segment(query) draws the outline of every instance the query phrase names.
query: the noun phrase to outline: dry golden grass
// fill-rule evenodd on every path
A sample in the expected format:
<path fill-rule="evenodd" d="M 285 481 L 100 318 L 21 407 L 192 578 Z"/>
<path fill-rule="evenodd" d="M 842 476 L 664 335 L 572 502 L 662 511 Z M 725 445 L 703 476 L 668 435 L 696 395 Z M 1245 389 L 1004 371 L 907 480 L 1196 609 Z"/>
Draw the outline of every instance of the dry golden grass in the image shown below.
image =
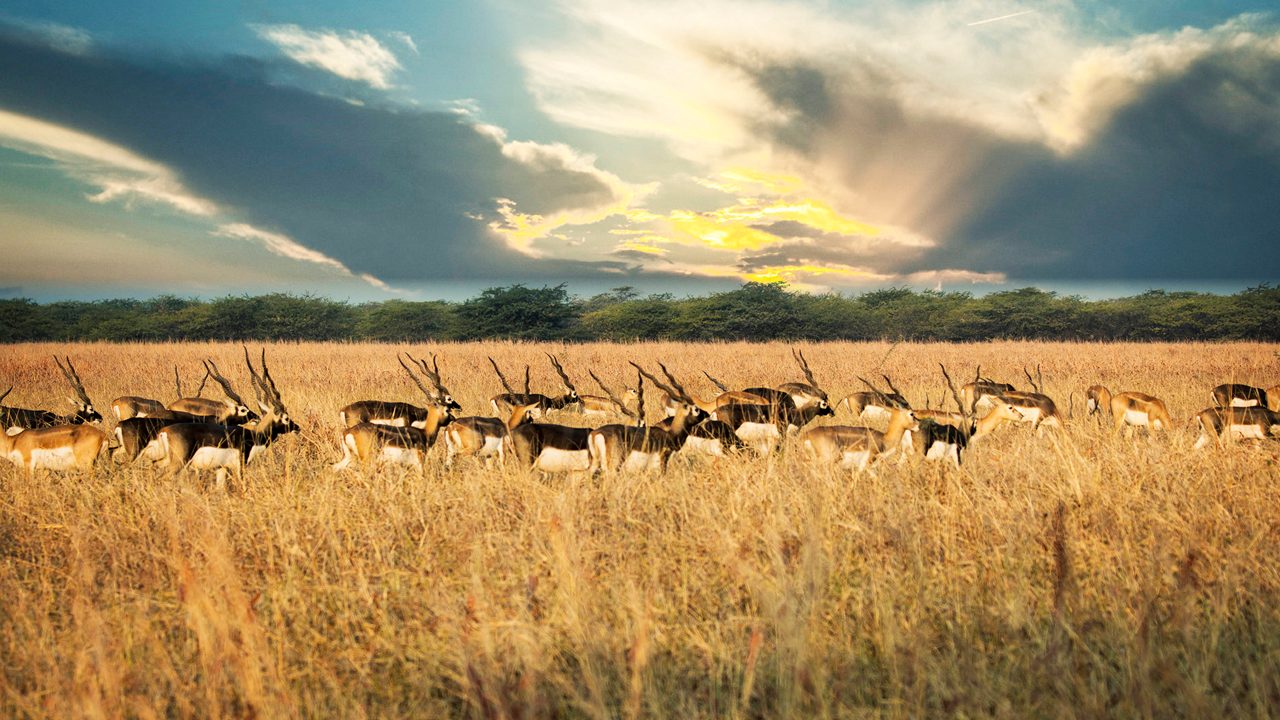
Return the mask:
<path fill-rule="evenodd" d="M 225 495 L 204 479 L 160 480 L 147 468 L 110 469 L 94 478 L 43 474 L 32 478 L 0 465 L 0 714 L 7 716 L 364 716 L 583 717 L 1256 716 L 1280 715 L 1280 478 L 1275 441 L 1195 452 L 1185 422 L 1219 381 L 1276 382 L 1276 346 L 997 343 L 985 345 L 899 345 L 883 364 L 912 402 L 939 395 L 939 359 L 958 377 L 974 370 L 1020 383 L 1022 363 L 1042 363 L 1048 390 L 1066 408 L 1074 391 L 1077 414 L 1060 436 L 1036 439 L 1026 428 L 1006 428 L 969 454 L 962 472 L 936 465 L 888 465 L 859 477 L 805 466 L 797 452 L 712 465 L 675 460 L 667 475 L 582 480 L 465 465 L 453 472 L 334 474 L 338 406 L 363 398 L 416 399 L 387 345 L 270 346 L 271 369 L 304 434 L 283 439 Z M 587 367 L 621 382 L 626 359 L 663 360 L 689 381 L 703 367 L 730 383 L 774 383 L 798 378 L 785 345 L 439 345 L 445 382 L 469 412 L 484 413 L 498 386 L 483 357 L 491 353 L 506 367 L 532 362 L 535 388 L 555 388 L 543 349 L 560 352 L 585 393 Z M 172 365 L 194 374 L 198 359 L 210 354 L 249 391 L 237 345 L 96 345 L 0 347 L 0 384 L 17 384 L 8 405 L 65 408 L 64 387 L 49 355 L 70 353 L 101 411 L 123 393 L 173 399 Z M 1180 428 L 1163 438 L 1118 438 L 1081 415 L 1081 393 L 1096 381 L 1165 398 Z M 834 401 L 883 360 L 888 344 L 814 344 L 806 354 Z"/>

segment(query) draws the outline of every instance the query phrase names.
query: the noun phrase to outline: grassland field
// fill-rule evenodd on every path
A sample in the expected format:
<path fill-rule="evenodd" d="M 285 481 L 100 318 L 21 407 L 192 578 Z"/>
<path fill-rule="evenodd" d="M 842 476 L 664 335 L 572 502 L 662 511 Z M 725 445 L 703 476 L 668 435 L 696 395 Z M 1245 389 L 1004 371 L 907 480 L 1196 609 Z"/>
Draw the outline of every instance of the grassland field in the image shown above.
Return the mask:
<path fill-rule="evenodd" d="M 491 354 L 514 379 L 529 362 L 536 392 L 560 388 L 543 351 L 559 354 L 581 392 L 596 392 L 588 368 L 612 384 L 633 380 L 627 361 L 664 362 L 698 395 L 711 394 L 701 369 L 737 386 L 802 380 L 786 344 L 296 344 L 266 346 L 271 372 L 302 433 L 284 437 L 247 470 L 242 484 L 220 493 L 206 477 L 161 478 L 150 468 L 102 466 L 96 476 L 24 473 L 0 463 L 0 715 L 8 717 L 820 717 L 1272 717 L 1280 708 L 1280 442 L 1236 443 L 1195 452 L 1188 420 L 1221 381 L 1271 386 L 1280 380 L 1280 346 L 1264 344 L 1111 344 L 1002 342 L 976 345 L 833 343 L 803 345 L 818 380 L 834 399 L 863 388 L 856 376 L 887 371 L 913 404 L 941 400 L 940 361 L 959 379 L 982 373 L 1023 386 L 1022 367 L 1041 365 L 1047 392 L 1073 414 L 1062 432 L 1038 437 L 1026 427 L 1004 427 L 969 452 L 960 471 L 941 464 L 887 463 L 864 475 L 811 466 L 792 444 L 768 459 L 747 455 L 716 463 L 675 458 L 666 473 L 570 479 L 468 462 L 446 471 L 435 452 L 428 471 L 335 472 L 339 406 L 358 399 L 422 400 L 394 360 L 397 351 L 438 352 L 444 382 L 469 414 L 488 414 L 488 398 L 501 389 L 485 358 Z M 70 354 L 100 412 L 126 393 L 172 400 L 175 363 L 191 386 L 202 358 L 213 357 L 246 397 L 252 395 L 238 344 L 35 344 L 0 347 L 0 387 L 16 386 L 6 405 L 67 409 L 67 389 L 51 355 Z M 1119 435 L 1083 413 L 1083 391 L 1094 382 L 1163 397 L 1178 427 L 1163 436 Z M 857 424 L 845 411 L 821 422 Z M 556 422 L 584 424 L 574 413 L 558 413 Z"/>

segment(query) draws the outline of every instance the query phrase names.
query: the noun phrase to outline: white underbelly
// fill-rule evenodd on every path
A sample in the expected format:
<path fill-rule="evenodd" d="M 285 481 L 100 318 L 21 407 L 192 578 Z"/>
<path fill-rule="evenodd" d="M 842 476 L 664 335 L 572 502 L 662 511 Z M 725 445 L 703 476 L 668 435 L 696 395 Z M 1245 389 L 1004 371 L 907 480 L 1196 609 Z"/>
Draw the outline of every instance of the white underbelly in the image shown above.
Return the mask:
<path fill-rule="evenodd" d="M 505 438 L 501 436 L 485 436 L 483 444 L 476 454 L 480 456 L 488 456 L 498 454 L 502 449 Z"/>
<path fill-rule="evenodd" d="M 776 425 L 769 423 L 752 423 L 748 422 L 739 426 L 735 432 L 739 438 L 749 445 L 758 453 L 764 455 L 770 453 L 782 437 Z"/>
<path fill-rule="evenodd" d="M 241 452 L 235 448 L 202 447 L 196 450 L 188 464 L 195 469 L 213 469 L 225 467 L 235 468 L 240 466 L 241 458 Z"/>
<path fill-rule="evenodd" d="M 1149 417 L 1147 412 L 1135 410 L 1125 410 L 1124 420 L 1128 425 L 1143 426 L 1149 425 Z"/>
<path fill-rule="evenodd" d="M 405 418 L 401 417 L 394 418 L 386 418 L 370 419 L 370 424 L 387 426 L 392 427 L 404 427 L 406 423 Z"/>
<path fill-rule="evenodd" d="M 165 451 L 161 442 L 157 438 L 150 441 L 140 452 L 138 456 L 151 462 L 158 462 L 164 459 L 165 455 Z"/>
<path fill-rule="evenodd" d="M 1232 398 L 1230 405 L 1233 407 L 1253 407 L 1258 405 L 1257 399 L 1248 399 Z"/>
<path fill-rule="evenodd" d="M 648 453 L 632 451 L 623 464 L 623 469 L 629 472 L 642 472 L 661 469 L 661 460 L 658 453 Z"/>
<path fill-rule="evenodd" d="M 538 457 L 536 465 L 538 469 L 548 472 L 559 472 L 586 471 L 590 466 L 590 457 L 587 449 L 577 450 L 564 450 L 552 448 L 544 448 Z"/>
<path fill-rule="evenodd" d="M 883 407 L 872 405 L 866 405 L 863 409 L 859 416 L 862 419 L 877 421 L 887 420 L 891 415 L 890 411 Z"/>
<path fill-rule="evenodd" d="M 383 462 L 399 465 L 407 466 L 416 468 L 421 466 L 421 453 L 415 449 L 384 446 L 381 453 L 380 458 Z"/>
<path fill-rule="evenodd" d="M 74 466 L 76 458 L 72 447 L 49 449 L 31 449 L 31 467 L 55 470 L 65 470 Z"/>
<path fill-rule="evenodd" d="M 1028 423 L 1035 423 L 1041 416 L 1041 409 L 1037 407 L 1024 408 L 1022 407 L 1017 407 L 1018 413 L 1021 417 L 1021 422 Z"/>
<path fill-rule="evenodd" d="M 866 467 L 870 460 L 871 454 L 870 450 L 864 449 L 863 450 L 849 451 L 851 450 L 842 451 L 840 465 L 844 469 L 862 469 Z"/>
<path fill-rule="evenodd" d="M 682 448 L 688 452 L 693 452 L 718 457 L 722 457 L 725 455 L 722 443 L 717 439 L 688 436 Z"/>
<path fill-rule="evenodd" d="M 742 424 L 735 430 L 735 434 L 745 442 L 756 442 L 764 440 L 777 440 L 780 436 L 777 426 L 771 423 L 756 423 L 748 422 Z"/>
<path fill-rule="evenodd" d="M 1230 431 L 1233 437 L 1244 439 L 1265 439 L 1267 435 L 1259 425 L 1233 425 L 1230 426 Z"/>
<path fill-rule="evenodd" d="M 926 460 L 939 460 L 958 455 L 958 445 L 941 441 L 935 441 L 925 454 Z"/>

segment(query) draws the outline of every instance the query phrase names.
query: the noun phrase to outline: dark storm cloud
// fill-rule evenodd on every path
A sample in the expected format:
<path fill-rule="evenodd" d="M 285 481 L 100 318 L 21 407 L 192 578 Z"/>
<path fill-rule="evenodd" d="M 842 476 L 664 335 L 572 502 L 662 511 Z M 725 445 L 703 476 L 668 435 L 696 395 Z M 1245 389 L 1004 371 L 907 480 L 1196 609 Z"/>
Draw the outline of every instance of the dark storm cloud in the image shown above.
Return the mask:
<path fill-rule="evenodd" d="M 597 174 L 572 169 L 553 152 L 519 161 L 503 154 L 500 142 L 477 131 L 464 116 L 350 102 L 273 82 L 269 64 L 241 57 L 205 64 L 100 53 L 70 54 L 25 37 L 20 29 L 0 27 L 0 108 L 73 128 L 97 136 L 173 168 L 192 191 L 232 210 L 239 219 L 281 233 L 339 260 L 352 269 L 386 279 L 592 276 L 625 264 L 533 260 L 512 251 L 483 230 L 498 197 L 515 199 L 519 212 L 545 214 L 569 208 L 595 207 L 612 199 L 614 191 Z"/>
<path fill-rule="evenodd" d="M 869 263 L 877 269 L 900 272 L 956 268 L 1028 278 L 1280 278 L 1280 69 L 1280 57 L 1258 45 L 1228 46 L 1200 57 L 1183 70 L 1138 86 L 1135 97 L 1079 148 L 1061 157 L 1038 143 L 1010 139 L 978 125 L 911 111 L 901 101 L 891 78 L 870 68 L 827 68 L 739 63 L 786 119 L 757 129 L 765 141 L 837 170 L 854 193 L 875 199 L 883 189 L 918 188 L 911 214 L 889 219 L 938 240 L 938 247 Z M 794 246 L 788 251 L 771 249 L 772 260 L 805 255 Z M 863 260 L 849 247 L 844 261 L 857 265 Z M 807 236 L 794 228 L 780 228 L 776 235 Z M 834 262 L 843 254 L 838 243 L 826 258 Z M 751 266 L 768 264 L 763 255 L 748 260 Z"/>
<path fill-rule="evenodd" d="M 1280 122 L 1280 58 L 1239 52 L 1205 57 L 1182 74 L 1149 87 L 1143 96 L 1115 116 L 1104 131 L 1079 151 L 1062 159 L 1047 157 L 1029 167 L 1004 188 L 998 199 L 956 230 L 956 242 L 936 255 L 967 265 L 988 265 L 1005 261 L 1026 277 L 1185 278 L 1280 278 Z M 1252 99 L 1251 104 L 1232 103 L 1238 96 Z"/>

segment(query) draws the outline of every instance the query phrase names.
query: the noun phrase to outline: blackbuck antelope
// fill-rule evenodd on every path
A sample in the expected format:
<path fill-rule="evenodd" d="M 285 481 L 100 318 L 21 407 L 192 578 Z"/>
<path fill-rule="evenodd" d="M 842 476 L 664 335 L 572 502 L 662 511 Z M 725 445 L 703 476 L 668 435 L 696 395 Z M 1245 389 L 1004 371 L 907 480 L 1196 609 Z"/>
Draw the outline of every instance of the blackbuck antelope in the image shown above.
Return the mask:
<path fill-rule="evenodd" d="M 1229 383 L 1216 386 L 1212 392 L 1212 402 L 1215 407 L 1264 407 L 1274 411 L 1280 411 L 1280 384 L 1266 389 L 1241 384 Z"/>
<path fill-rule="evenodd" d="M 751 405 L 731 404 L 716 409 L 712 414 L 712 419 L 726 423 L 742 441 L 763 455 L 771 453 L 788 433 L 798 430 L 818 416 L 835 414 L 830 405 L 824 399 L 803 409 L 797 408 L 790 394 L 768 388 L 748 388 L 747 392 L 760 395 L 771 401 L 769 405 Z"/>
<path fill-rule="evenodd" d="M 45 410 L 34 410 L 0 406 L 0 430 L 12 434 L 23 429 L 33 429 L 67 425 L 75 425 L 102 421 L 102 416 L 97 412 L 87 394 L 82 382 L 69 357 L 66 357 L 66 366 L 55 354 L 54 359 L 66 380 L 76 394 L 77 398 L 69 398 L 70 403 L 75 407 L 75 413 L 66 416 Z M 13 391 L 12 385 L 0 397 L 0 404 Z"/>
<path fill-rule="evenodd" d="M 213 423 L 181 423 L 169 425 L 162 429 L 159 436 L 170 476 L 185 468 L 196 470 L 215 469 L 218 488 L 225 488 L 228 469 L 235 473 L 238 485 L 242 479 L 244 466 L 250 463 L 280 435 L 298 431 L 298 425 L 291 420 L 266 363 L 264 348 L 261 361 L 262 369 L 261 376 L 255 371 L 246 349 L 245 358 L 259 405 L 265 414 L 258 419 L 239 426 L 230 426 Z M 210 375 L 220 382 L 217 367 L 212 367 Z"/>
<path fill-rule="evenodd" d="M 333 466 L 333 470 L 344 470 L 357 460 L 366 468 L 376 463 L 387 463 L 414 468 L 421 474 L 425 472 L 424 456 L 436 442 L 441 430 L 453 421 L 453 409 L 461 408 L 441 381 L 437 355 L 433 354 L 431 367 L 422 359 L 417 359 L 405 353 L 435 389 L 429 390 L 408 366 L 397 357 L 402 367 L 431 403 L 420 421 L 418 416 L 422 409 L 402 403 L 382 403 L 374 400 L 349 405 L 340 412 L 345 423 L 354 415 L 364 413 L 381 421 L 362 421 L 346 427 L 340 435 L 344 458 Z M 401 406 L 390 412 L 388 405 Z"/>
<path fill-rule="evenodd" d="M 375 463 L 386 463 L 414 468 L 421 473 L 425 472 L 424 460 L 427 453 L 436 442 L 440 430 L 451 423 L 452 417 L 449 407 L 432 406 L 425 428 L 394 426 L 364 422 L 345 429 L 342 434 L 343 459 L 331 467 L 335 470 L 344 470 L 357 460 L 367 469 Z"/>
<path fill-rule="evenodd" d="M 1022 418 L 1018 410 L 1009 403 L 989 400 L 990 410 L 980 419 L 975 420 L 944 366 L 940 363 L 941 373 L 960 413 L 948 413 L 937 411 L 921 419 L 920 411 L 916 411 L 920 429 L 915 433 L 919 438 L 920 450 L 927 461 L 950 460 L 957 468 L 961 465 L 963 453 L 970 443 L 991 432 L 1005 422 L 1020 422 Z M 954 421 L 957 414 L 961 417 L 958 423 Z"/>
<path fill-rule="evenodd" d="M 981 366 L 979 365 L 976 371 L 974 380 L 963 385 L 960 390 L 966 408 L 972 413 L 976 412 L 979 404 L 987 404 L 1003 393 L 1016 391 L 1015 385 L 1001 382 L 981 376 Z"/>
<path fill-rule="evenodd" d="M 529 392 L 528 381 L 528 369 L 526 365 L 525 384 L 525 393 L 516 393 L 509 383 L 492 357 L 488 358 L 506 392 L 492 397 L 490 403 L 495 415 L 501 417 L 510 416 L 515 407 L 532 405 L 534 416 L 540 416 L 551 410 L 561 410 L 581 402 L 577 391 L 560 362 L 548 352 L 549 360 L 562 381 L 566 390 L 566 394 L 556 397 L 551 397 L 541 394 Z"/>
<path fill-rule="evenodd" d="M 1221 444 L 1229 440 L 1248 439 L 1265 439 L 1274 434 L 1280 434 L 1280 413 L 1265 407 L 1249 406 L 1247 407 L 1216 407 L 1203 410 L 1196 416 L 1200 425 L 1201 433 L 1194 447 L 1200 449 L 1211 443 Z"/>
<path fill-rule="evenodd" d="M 92 474 L 95 469 L 97 459 L 106 447 L 108 435 L 92 425 L 76 424 L 18 430 L 15 434 L 0 433 L 0 454 L 29 473 L 42 469 L 61 471 L 76 469 Z"/>
<path fill-rule="evenodd" d="M 668 394 L 683 401 L 676 414 L 655 426 L 647 426 L 644 422 L 642 401 L 637 418 L 639 425 L 610 425 L 591 431 L 589 438 L 589 447 L 593 467 L 610 471 L 618 469 L 634 472 L 652 470 L 665 471 L 670 456 L 685 445 L 690 429 L 706 419 L 707 413 L 697 405 L 681 384 L 659 363 L 670 384 L 665 384 L 632 361 L 638 372 L 642 398 L 643 379 L 647 379 L 656 387 Z"/>
<path fill-rule="evenodd" d="M 1063 420 L 1053 400 L 1042 392 L 1043 382 L 1039 366 L 1037 366 L 1037 381 L 1024 367 L 1023 371 L 1034 391 L 1006 391 L 996 396 L 996 402 L 1011 404 L 1018 412 L 1023 423 L 1030 423 L 1039 434 L 1044 427 L 1062 428 Z"/>
<path fill-rule="evenodd" d="M 857 418 L 869 420 L 885 420 L 897 409 L 910 409 L 910 404 L 892 382 L 888 375 L 882 375 L 891 391 L 887 393 L 876 390 L 854 392 L 841 399 L 837 404 L 836 409 L 843 405 Z"/>
<path fill-rule="evenodd" d="M 117 423 L 114 433 L 119 444 L 113 456 L 114 462 L 121 464 L 128 463 L 140 458 L 153 463 L 164 460 L 164 450 L 159 437 L 160 431 L 169 425 L 180 423 L 217 423 L 216 418 L 189 414 L 165 409 L 161 409 L 153 416 L 128 418 Z"/>
<path fill-rule="evenodd" d="M 743 391 L 734 391 L 704 370 L 703 373 L 721 393 L 709 400 L 701 400 L 691 394 L 687 395 L 697 406 L 707 413 L 713 412 L 719 407 L 730 404 L 749 404 L 768 405 L 769 401 L 757 395 Z M 661 396 L 660 403 L 666 417 L 673 417 L 685 402 L 664 392 Z"/>
<path fill-rule="evenodd" d="M 457 456 L 461 455 L 482 458 L 487 464 L 495 457 L 499 463 L 504 462 L 506 449 L 511 431 L 520 426 L 532 422 L 530 412 L 537 407 L 537 402 L 515 407 L 506 421 L 494 417 L 471 416 L 456 419 L 443 430 L 446 448 L 445 466 L 451 466 Z"/>
<path fill-rule="evenodd" d="M 168 409 L 162 401 L 138 396 L 123 396 L 114 399 L 110 405 L 117 422 L 135 418 L 164 417 Z M 175 364 L 174 375 L 177 398 L 181 399 L 187 396 L 183 392 L 179 369 Z M 206 370 L 194 397 L 201 397 L 209 376 L 207 366 Z"/>
<path fill-rule="evenodd" d="M 213 418 L 219 423 L 236 425 L 258 420 L 258 413 L 250 409 L 237 393 L 228 379 L 223 376 L 212 359 L 203 360 L 207 376 L 219 384 L 230 402 L 216 399 L 199 397 L 183 397 L 169 404 L 168 409 L 182 413 Z"/>
<path fill-rule="evenodd" d="M 775 388 L 790 395 L 797 408 L 803 409 L 823 403 L 829 403 L 828 394 L 819 387 L 807 361 L 802 352 L 792 348 L 792 354 L 793 358 L 799 366 L 807 381 L 803 383 L 798 382 L 784 383 Z"/>
<path fill-rule="evenodd" d="M 429 401 L 429 407 L 422 407 L 405 402 L 373 400 L 356 401 L 345 406 L 339 410 L 342 426 L 347 428 L 366 423 L 395 427 L 410 427 L 422 430 L 426 428 L 435 407 L 451 410 L 460 410 L 461 406 L 442 383 L 436 355 L 432 353 L 432 367 L 428 367 L 426 361 L 404 353 L 419 371 L 434 386 L 434 391 L 428 388 L 397 353 L 397 360 L 409 377 Z"/>
<path fill-rule="evenodd" d="M 1104 409 L 1112 415 L 1115 431 L 1119 431 L 1127 426 L 1146 427 L 1153 431 L 1167 430 L 1173 425 L 1166 404 L 1158 398 L 1141 392 L 1127 391 L 1112 395 L 1105 386 L 1093 385 L 1086 392 L 1086 403 L 1091 414 Z"/>
<path fill-rule="evenodd" d="M 591 461 L 589 449 L 589 435 L 592 429 L 534 422 L 520 425 L 510 432 L 509 439 L 511 449 L 522 465 L 549 473 L 558 472 L 585 472 L 591 469 Z"/>

